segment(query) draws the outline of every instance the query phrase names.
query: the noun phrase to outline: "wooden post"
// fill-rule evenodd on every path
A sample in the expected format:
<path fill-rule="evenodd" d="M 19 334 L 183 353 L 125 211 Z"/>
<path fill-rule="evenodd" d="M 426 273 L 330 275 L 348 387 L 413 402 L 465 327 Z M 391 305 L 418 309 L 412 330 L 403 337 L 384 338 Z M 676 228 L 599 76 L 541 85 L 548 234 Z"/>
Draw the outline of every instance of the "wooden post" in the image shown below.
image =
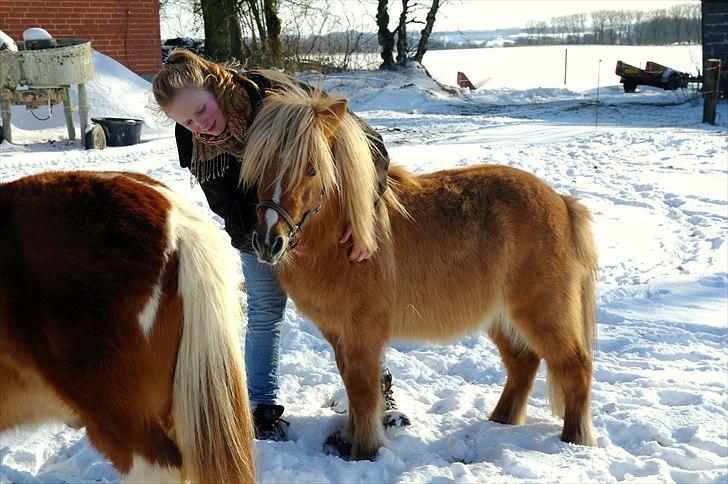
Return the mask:
<path fill-rule="evenodd" d="M 75 129 L 73 121 L 72 108 L 71 100 L 70 95 L 70 86 L 66 85 L 61 88 L 63 93 L 62 95 L 63 99 L 64 111 L 65 116 L 68 135 L 70 140 L 75 140 Z"/>
<path fill-rule="evenodd" d="M 81 146 L 84 147 L 85 145 L 85 137 L 87 129 L 88 121 L 88 116 L 89 112 L 87 94 L 85 83 L 79 83 L 77 87 L 78 91 L 78 104 L 79 108 L 80 130 L 80 137 L 79 137 Z"/>
<path fill-rule="evenodd" d="M 598 66 L 597 87 L 596 95 L 595 112 L 595 130 L 597 129 L 598 125 L 599 100 L 600 77 L 601 60 L 602 59 L 599 59 Z"/>
<path fill-rule="evenodd" d="M 719 59 L 709 59 L 703 75 L 703 94 L 704 100 L 703 123 L 715 124 L 716 109 L 719 89 L 719 79 L 721 64 Z"/>
<path fill-rule="evenodd" d="M 567 82 L 567 69 L 568 53 L 568 49 L 565 49 L 565 54 L 564 73 L 564 86 L 566 86 Z"/>
<path fill-rule="evenodd" d="M 11 118 L 11 107 L 10 103 L 5 94 L 3 89 L 0 87 L 0 111 L 2 122 L 2 127 L 3 137 L 8 143 L 12 143 Z"/>

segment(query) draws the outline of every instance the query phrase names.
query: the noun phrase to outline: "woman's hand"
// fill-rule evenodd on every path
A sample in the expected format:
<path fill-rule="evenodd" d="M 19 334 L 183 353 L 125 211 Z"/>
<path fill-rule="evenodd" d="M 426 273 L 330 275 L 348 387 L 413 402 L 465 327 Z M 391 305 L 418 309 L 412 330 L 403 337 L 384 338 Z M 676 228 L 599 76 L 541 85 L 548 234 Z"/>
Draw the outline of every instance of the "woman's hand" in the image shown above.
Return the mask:
<path fill-rule="evenodd" d="M 373 248 L 369 250 L 362 246 L 360 246 L 352 236 L 352 229 L 349 225 L 345 232 L 339 241 L 340 244 L 345 244 L 351 239 L 352 248 L 349 255 L 349 260 L 360 262 L 364 260 L 368 259 L 374 254 L 378 247 L 377 248 L 376 241 Z"/>

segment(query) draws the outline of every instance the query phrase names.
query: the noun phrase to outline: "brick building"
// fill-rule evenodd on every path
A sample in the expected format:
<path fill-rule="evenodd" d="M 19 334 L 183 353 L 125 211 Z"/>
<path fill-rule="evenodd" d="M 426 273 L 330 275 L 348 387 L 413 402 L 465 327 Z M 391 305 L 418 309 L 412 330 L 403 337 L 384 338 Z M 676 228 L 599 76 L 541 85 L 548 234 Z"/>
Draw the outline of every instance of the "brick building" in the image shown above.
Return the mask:
<path fill-rule="evenodd" d="M 702 0 L 702 37 L 703 59 L 703 68 L 706 68 L 708 59 L 721 59 L 721 67 L 720 90 L 724 98 L 728 98 L 728 0 Z"/>
<path fill-rule="evenodd" d="M 0 29 L 17 41 L 22 40 L 22 32 L 29 27 L 40 27 L 46 29 L 55 39 L 68 38 L 91 40 L 93 49 L 111 57 L 139 75 L 148 77 L 156 73 L 161 66 L 161 50 L 159 0 L 0 0 Z"/>

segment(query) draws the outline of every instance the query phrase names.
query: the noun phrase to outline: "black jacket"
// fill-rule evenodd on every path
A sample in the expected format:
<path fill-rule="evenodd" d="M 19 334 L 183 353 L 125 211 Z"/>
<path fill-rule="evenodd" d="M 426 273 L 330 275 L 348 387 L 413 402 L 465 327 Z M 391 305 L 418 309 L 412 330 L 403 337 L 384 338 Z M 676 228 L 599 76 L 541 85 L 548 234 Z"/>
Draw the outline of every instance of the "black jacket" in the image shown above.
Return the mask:
<path fill-rule="evenodd" d="M 201 187 L 206 197 L 211 210 L 223 219 L 232 244 L 236 249 L 251 253 L 250 237 L 257 224 L 256 205 L 258 201 L 256 187 L 244 191 L 238 187 L 241 161 L 231 155 L 228 167 L 222 177 L 212 178 L 201 183 Z M 380 197 L 388 187 L 386 182 L 389 158 L 381 136 L 361 119 L 354 115 L 370 138 L 375 146 L 372 153 L 378 177 L 378 193 Z M 249 83 L 243 84 L 253 105 L 253 119 L 260 110 L 267 90 L 275 90 L 275 83 L 258 72 L 246 72 L 241 74 L 256 83 L 257 88 Z M 181 166 L 190 169 L 192 156 L 192 133 L 178 123 L 175 127 L 175 137 Z M 302 86 L 312 90 L 307 84 Z"/>

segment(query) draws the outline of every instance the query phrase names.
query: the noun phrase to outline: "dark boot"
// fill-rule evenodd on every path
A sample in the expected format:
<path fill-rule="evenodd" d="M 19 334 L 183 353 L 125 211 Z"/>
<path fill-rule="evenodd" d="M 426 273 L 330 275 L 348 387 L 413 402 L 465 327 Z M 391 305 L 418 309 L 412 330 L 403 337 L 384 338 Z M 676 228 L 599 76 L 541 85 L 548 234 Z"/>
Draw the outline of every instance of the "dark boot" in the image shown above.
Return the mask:
<path fill-rule="evenodd" d="M 255 429 L 255 439 L 262 440 L 283 441 L 287 440 L 287 431 L 291 423 L 281 418 L 284 408 L 280 405 L 258 404 L 253 411 L 253 418 Z"/>
<path fill-rule="evenodd" d="M 392 382 L 392 376 L 388 369 L 382 369 L 381 381 L 382 395 L 384 402 L 384 411 L 382 419 L 385 428 L 394 427 L 405 427 L 411 425 L 410 419 L 403 413 L 397 410 L 397 406 L 393 397 Z"/>

